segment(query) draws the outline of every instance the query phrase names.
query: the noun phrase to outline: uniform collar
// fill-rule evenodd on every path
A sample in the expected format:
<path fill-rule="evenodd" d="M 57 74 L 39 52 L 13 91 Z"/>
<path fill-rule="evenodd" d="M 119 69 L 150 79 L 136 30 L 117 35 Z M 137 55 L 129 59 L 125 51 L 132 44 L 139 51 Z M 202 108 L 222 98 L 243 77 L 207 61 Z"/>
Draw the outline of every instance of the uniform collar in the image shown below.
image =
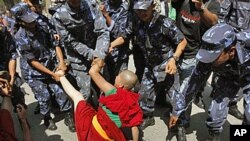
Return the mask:
<path fill-rule="evenodd" d="M 244 44 L 240 42 L 239 41 L 236 45 L 236 49 L 238 57 L 240 64 L 244 64 L 246 62 L 250 60 L 250 51 L 248 49 L 244 48 Z"/>
<path fill-rule="evenodd" d="M 69 14 L 73 15 L 78 13 L 83 10 L 84 6 L 83 8 L 82 1 L 80 4 L 80 9 L 75 9 L 71 7 L 68 3 L 67 1 L 65 4 L 65 6 L 66 10 L 70 13 Z"/>
<path fill-rule="evenodd" d="M 149 26 L 150 27 L 154 25 L 160 15 L 159 13 L 155 11 L 153 14 L 153 18 L 152 18 L 150 23 Z"/>

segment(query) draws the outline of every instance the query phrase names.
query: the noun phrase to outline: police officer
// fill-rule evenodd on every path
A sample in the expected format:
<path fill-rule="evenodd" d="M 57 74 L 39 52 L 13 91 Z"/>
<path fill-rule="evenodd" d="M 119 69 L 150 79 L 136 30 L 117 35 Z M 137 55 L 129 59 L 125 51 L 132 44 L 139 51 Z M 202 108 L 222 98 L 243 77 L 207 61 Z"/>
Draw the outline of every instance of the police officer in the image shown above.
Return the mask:
<path fill-rule="evenodd" d="M 23 3 L 17 3 L 11 10 L 11 11 L 15 17 L 17 23 L 20 27 L 15 35 L 15 39 L 17 47 L 17 51 L 21 57 L 20 59 L 21 69 L 22 75 L 31 88 L 34 94 L 40 105 L 40 112 L 44 117 L 44 123 L 46 127 L 50 130 L 56 130 L 57 128 L 50 115 L 50 105 L 49 107 L 50 98 L 49 87 L 54 93 L 57 101 L 60 107 L 60 110 L 65 112 L 65 123 L 69 128 L 74 133 L 75 129 L 72 116 L 70 111 L 72 107 L 72 105 L 68 98 L 60 87 L 56 82 L 59 78 L 52 70 L 54 69 L 55 65 L 52 60 L 52 54 L 51 50 L 56 50 L 57 56 L 61 67 L 56 68 L 62 70 L 63 66 L 65 66 L 62 53 L 60 47 L 53 44 L 54 39 L 39 25 L 37 21 L 38 15 L 30 10 L 27 4 Z"/>
<path fill-rule="evenodd" d="M 250 1 L 248 0 L 223 0 L 220 7 L 221 7 L 220 10 L 219 19 L 219 23 L 227 23 L 240 31 L 245 30 L 250 28 L 250 17 L 249 19 L 250 11 Z"/>
<path fill-rule="evenodd" d="M 244 105 L 245 112 L 244 113 L 244 120 L 243 124 L 250 125 L 250 103 L 249 105 L 250 98 L 249 93 L 250 95 L 250 83 L 249 79 L 250 75 L 249 65 L 250 67 L 249 55 L 250 51 L 249 46 L 249 39 L 250 31 L 244 31 L 240 33 L 236 34 L 233 27 L 227 24 L 217 24 L 207 31 L 205 33 L 202 38 L 202 47 L 199 51 L 196 57 L 199 61 L 192 73 L 189 82 L 186 86 L 184 90 L 184 94 L 186 98 L 186 105 L 190 104 L 193 95 L 197 93 L 203 82 L 207 81 L 211 71 L 218 73 L 218 78 L 212 101 L 208 111 L 209 115 L 206 122 L 211 140 L 220 140 L 219 136 L 222 131 L 228 113 L 230 100 L 233 99 L 238 91 L 238 88 L 242 88 L 245 102 Z M 172 116 L 170 121 L 170 125 L 174 125 L 176 121 L 176 117 Z"/>
<path fill-rule="evenodd" d="M 14 112 L 16 112 L 16 106 L 17 104 L 21 104 L 26 108 L 27 106 L 25 105 L 24 94 L 21 90 L 20 87 L 23 83 L 20 76 L 16 72 L 16 59 L 18 56 L 15 52 L 15 43 L 9 31 L 7 26 L 3 25 L 0 21 L 0 57 L 0 71 L 8 71 L 9 73 L 9 81 L 12 91 L 12 100 L 11 98 L 14 108 Z"/>
<path fill-rule="evenodd" d="M 129 57 L 128 53 L 129 49 L 129 40 L 127 30 L 128 30 L 128 26 L 127 26 L 129 3 L 125 0 L 118 0 L 114 1 L 110 0 L 105 0 L 100 6 L 102 13 L 106 20 L 106 22 L 110 31 L 110 41 L 111 41 L 109 49 L 109 53 L 105 60 L 106 66 L 105 64 L 104 74 L 107 80 L 112 84 L 114 84 L 115 78 L 122 70 L 124 70 L 128 69 L 128 61 Z"/>
<path fill-rule="evenodd" d="M 232 26 L 238 30 L 240 31 L 245 30 L 250 28 L 250 20 L 249 22 L 250 9 L 249 4 L 250 6 L 250 1 L 240 0 L 223 0 L 220 7 L 219 22 L 220 23 L 226 23 Z M 241 120 L 243 119 L 243 115 L 239 110 L 237 104 L 237 103 L 241 98 L 241 96 L 237 94 L 235 98 L 230 102 L 229 114 L 230 114 Z M 212 85 L 213 89 L 216 89 L 216 82 L 218 73 L 213 73 Z M 215 94 L 213 92 L 215 91 L 212 91 L 211 95 Z"/>
<path fill-rule="evenodd" d="M 67 0 L 57 11 L 53 16 L 52 19 L 57 31 L 60 36 L 62 44 L 64 44 L 66 54 L 67 58 L 70 62 L 73 77 L 76 79 L 77 85 L 80 89 L 80 92 L 84 95 L 85 99 L 90 97 L 91 87 L 92 86 L 90 77 L 88 73 L 93 59 L 98 57 L 104 59 L 108 51 L 109 44 L 109 32 L 107 28 L 105 19 L 102 14 L 98 7 L 98 5 L 95 0 Z"/>
<path fill-rule="evenodd" d="M 139 92 L 141 94 L 141 98 L 140 105 L 143 110 L 144 114 L 144 121 L 141 126 L 142 129 L 144 129 L 148 126 L 154 125 L 154 118 L 153 116 L 155 100 L 157 88 L 161 87 L 165 88 L 165 93 L 168 97 L 173 98 L 179 96 L 178 90 L 179 90 L 177 79 L 176 74 L 177 70 L 176 63 L 179 57 L 184 49 L 186 45 L 186 40 L 183 35 L 174 23 L 174 21 L 154 11 L 154 5 L 152 0 L 139 0 L 135 2 L 133 9 L 135 10 L 135 12 L 139 19 L 136 23 L 134 23 L 133 31 L 136 37 L 138 45 L 141 49 L 143 53 L 145 60 L 145 67 Z M 178 107 L 178 103 L 173 99 L 172 100 L 173 108 L 173 114 L 176 114 L 175 111 Z"/>
<path fill-rule="evenodd" d="M 49 35 L 55 38 L 55 42 L 52 42 L 56 45 L 54 46 L 59 46 L 59 41 L 60 37 L 59 36 L 56 32 L 55 28 L 50 21 L 46 16 L 42 14 L 42 8 L 41 1 L 39 0 L 26 0 L 24 1 L 27 5 L 28 3 L 29 8 L 38 15 L 37 21 L 40 27 L 48 33 L 49 33 Z M 38 103 L 34 110 L 34 114 L 39 114 L 40 112 L 40 108 Z M 56 57 L 55 51 L 53 50 L 52 50 L 54 58 L 55 63 L 58 63 Z M 52 104 L 55 103 L 56 103 L 52 97 Z M 67 68 L 61 68 L 65 70 Z"/>

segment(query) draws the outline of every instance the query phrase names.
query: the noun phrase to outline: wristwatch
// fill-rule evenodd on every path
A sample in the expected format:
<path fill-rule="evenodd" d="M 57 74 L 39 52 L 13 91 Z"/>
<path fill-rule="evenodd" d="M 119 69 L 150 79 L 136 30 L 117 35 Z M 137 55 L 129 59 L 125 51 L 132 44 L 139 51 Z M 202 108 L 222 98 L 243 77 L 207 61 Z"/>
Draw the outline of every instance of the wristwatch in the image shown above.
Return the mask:
<path fill-rule="evenodd" d="M 173 58 L 177 63 L 179 61 L 179 57 L 174 55 L 173 54 Z"/>

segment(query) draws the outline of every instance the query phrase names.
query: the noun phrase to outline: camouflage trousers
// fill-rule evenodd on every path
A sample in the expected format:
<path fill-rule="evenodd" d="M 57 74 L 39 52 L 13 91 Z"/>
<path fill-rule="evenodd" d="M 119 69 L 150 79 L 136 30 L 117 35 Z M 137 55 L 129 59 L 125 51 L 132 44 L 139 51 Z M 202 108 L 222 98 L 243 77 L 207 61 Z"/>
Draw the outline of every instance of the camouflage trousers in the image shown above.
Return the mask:
<path fill-rule="evenodd" d="M 38 101 L 40 106 L 40 112 L 42 115 L 46 115 L 49 114 L 51 109 L 50 104 L 51 91 L 54 93 L 55 97 L 55 99 L 60 107 L 60 110 L 63 111 L 67 111 L 71 109 L 72 105 L 72 104 L 68 97 L 64 92 L 62 88 L 53 80 L 47 80 L 49 79 L 41 80 L 33 79 L 31 80 L 27 80 L 27 82 L 32 90 L 33 94 L 34 92 L 35 97 Z"/>
<path fill-rule="evenodd" d="M 173 97 L 177 96 L 179 93 L 179 79 L 178 74 L 174 75 L 165 75 L 164 80 L 159 82 L 160 81 L 157 81 L 155 74 L 152 72 L 151 72 L 149 68 L 145 67 L 142 79 L 141 86 L 139 93 L 141 95 L 140 100 L 140 105 L 144 112 L 145 113 L 147 113 L 154 112 L 154 108 L 156 99 L 156 94 L 159 94 L 159 90 L 161 92 L 160 94 L 166 95 L 166 98 L 171 101 L 166 101 L 171 104 L 172 104 L 173 107 L 176 107 L 176 103 L 174 103 L 174 99 Z"/>

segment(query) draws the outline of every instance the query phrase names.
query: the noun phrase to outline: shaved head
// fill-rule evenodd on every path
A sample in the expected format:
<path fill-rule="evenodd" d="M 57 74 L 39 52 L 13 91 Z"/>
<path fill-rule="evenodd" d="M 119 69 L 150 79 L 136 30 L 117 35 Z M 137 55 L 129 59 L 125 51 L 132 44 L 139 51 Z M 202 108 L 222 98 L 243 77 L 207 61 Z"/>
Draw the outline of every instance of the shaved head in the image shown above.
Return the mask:
<path fill-rule="evenodd" d="M 121 81 L 124 86 L 124 88 L 129 90 L 133 88 L 137 83 L 138 79 L 136 75 L 136 74 L 129 70 L 125 70 L 123 71 L 119 74 L 121 79 Z"/>

